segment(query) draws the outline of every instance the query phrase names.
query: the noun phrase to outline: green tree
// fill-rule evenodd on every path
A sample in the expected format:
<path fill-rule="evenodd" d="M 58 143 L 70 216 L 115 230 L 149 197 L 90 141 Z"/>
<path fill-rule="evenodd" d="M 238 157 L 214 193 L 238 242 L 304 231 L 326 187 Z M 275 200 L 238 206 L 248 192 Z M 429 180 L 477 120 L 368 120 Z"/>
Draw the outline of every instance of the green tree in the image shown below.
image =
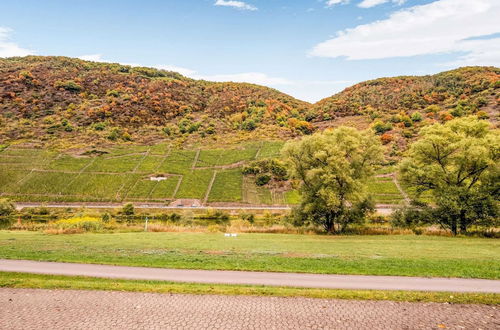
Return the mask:
<path fill-rule="evenodd" d="M 349 224 L 362 221 L 369 212 L 373 210 L 373 204 L 366 192 L 366 179 L 372 175 L 375 166 L 382 160 L 383 154 L 380 140 L 370 131 L 359 131 L 353 128 L 341 127 L 336 129 L 314 134 L 299 141 L 286 143 L 282 154 L 286 160 L 290 173 L 290 177 L 300 183 L 301 204 L 294 211 L 296 224 L 303 224 L 312 223 L 320 225 L 329 233 L 344 232 Z"/>
<path fill-rule="evenodd" d="M 13 203 L 9 200 L 4 198 L 1 198 L 0 201 L 0 216 L 6 216 L 11 214 L 15 212 L 15 207 Z"/>
<path fill-rule="evenodd" d="M 451 230 L 454 235 L 460 232 L 465 233 L 470 225 L 477 223 L 490 224 L 498 215 L 498 207 L 500 187 L 500 136 L 498 130 L 490 129 L 488 122 L 481 121 L 474 117 L 466 117 L 450 121 L 445 124 L 435 124 L 421 130 L 421 139 L 411 146 L 406 157 L 400 165 L 400 173 L 404 181 L 417 192 L 417 196 L 428 190 L 433 198 L 433 204 L 430 210 L 434 221 Z"/>
<path fill-rule="evenodd" d="M 122 213 L 125 215 L 134 215 L 135 211 L 133 204 L 129 203 L 128 203 L 124 205 L 122 209 Z"/>

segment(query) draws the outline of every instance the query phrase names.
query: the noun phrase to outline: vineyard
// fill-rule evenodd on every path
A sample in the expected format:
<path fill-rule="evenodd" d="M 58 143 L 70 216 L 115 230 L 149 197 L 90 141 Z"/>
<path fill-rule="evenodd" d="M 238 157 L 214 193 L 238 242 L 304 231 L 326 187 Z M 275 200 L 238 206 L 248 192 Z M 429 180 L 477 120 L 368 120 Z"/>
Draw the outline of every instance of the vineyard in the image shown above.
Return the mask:
<path fill-rule="evenodd" d="M 246 176 L 242 173 L 243 166 L 253 160 L 278 157 L 284 142 L 265 141 L 248 143 L 224 149 L 203 149 L 185 150 L 177 149 L 167 144 L 158 144 L 151 146 L 121 146 L 103 151 L 98 155 L 70 154 L 47 150 L 24 148 L 13 146 L 7 147 L 0 151 L 0 191 L 2 196 L 16 201 L 51 202 L 167 202 L 178 199 L 195 199 L 205 204 L 216 203 L 235 203 L 253 205 L 287 205 L 299 203 L 298 192 L 292 189 L 284 190 L 266 186 L 258 186 L 253 178 Z M 369 183 L 369 190 L 377 203 L 396 204 L 402 201 L 403 197 L 389 174 L 380 174 Z"/>

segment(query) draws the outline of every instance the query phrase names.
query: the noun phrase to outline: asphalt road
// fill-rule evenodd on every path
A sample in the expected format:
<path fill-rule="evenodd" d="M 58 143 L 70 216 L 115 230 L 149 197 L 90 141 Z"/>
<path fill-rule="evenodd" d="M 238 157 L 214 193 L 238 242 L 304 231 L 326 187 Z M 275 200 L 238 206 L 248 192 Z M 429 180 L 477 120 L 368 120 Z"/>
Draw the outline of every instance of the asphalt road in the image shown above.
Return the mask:
<path fill-rule="evenodd" d="M 495 280 L 448 278 L 432 278 L 393 276 L 328 275 L 322 274 L 287 273 L 259 272 L 231 271 L 191 270 L 102 265 L 69 263 L 45 262 L 22 260 L 12 260 L 0 259 L 0 271 L 75 276 L 84 276 L 108 278 L 169 281 L 197 283 L 262 285 L 296 287 L 338 289 L 394 290 L 426 291 L 465 292 L 500 293 L 500 281 Z"/>
<path fill-rule="evenodd" d="M 500 329 L 500 314 L 498 308 L 494 306 L 432 303 L 416 303 L 381 301 L 335 300 L 321 299 L 264 297 L 201 295 L 158 294 L 147 293 L 59 290 L 14 289 L 2 288 L 0 292 L 0 329 L 12 330 L 39 329 L 234 329 L 242 330 L 251 329 L 442 329 Z"/>

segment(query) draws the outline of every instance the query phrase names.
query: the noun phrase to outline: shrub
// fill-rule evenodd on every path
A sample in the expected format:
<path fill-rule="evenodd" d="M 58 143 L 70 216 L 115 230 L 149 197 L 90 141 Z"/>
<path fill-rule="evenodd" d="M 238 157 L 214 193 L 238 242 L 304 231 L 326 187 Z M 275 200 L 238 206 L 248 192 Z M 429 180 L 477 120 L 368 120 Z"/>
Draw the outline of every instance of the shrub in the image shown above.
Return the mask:
<path fill-rule="evenodd" d="M 484 111 L 478 111 L 480 112 L 476 112 L 478 113 L 476 114 L 479 119 L 484 120 L 488 119 L 489 117 L 489 115 Z"/>
<path fill-rule="evenodd" d="M 263 186 L 267 184 L 271 180 L 271 176 L 267 174 L 257 175 L 255 183 L 259 186 Z"/>
<path fill-rule="evenodd" d="M 106 123 L 102 122 L 98 122 L 93 125 L 93 129 L 97 131 L 104 131 L 106 127 Z"/>
<path fill-rule="evenodd" d="M 426 220 L 428 213 L 423 209 L 419 209 L 415 207 L 405 207 L 397 210 L 392 213 L 391 218 L 391 226 L 398 228 L 413 229 L 428 223 Z"/>
<path fill-rule="evenodd" d="M 61 88 L 71 92 L 79 92 L 84 89 L 83 88 L 83 87 L 72 80 L 67 80 L 69 81 L 58 81 L 55 83 L 55 87 L 57 88 Z"/>
<path fill-rule="evenodd" d="M 422 121 L 423 117 L 422 116 L 419 112 L 414 112 L 411 117 L 411 120 L 414 122 L 418 122 Z"/>
<path fill-rule="evenodd" d="M 122 209 L 122 214 L 127 215 L 133 215 L 135 214 L 135 210 L 133 205 L 134 204 L 128 203 L 124 205 Z"/>
<path fill-rule="evenodd" d="M 104 224 L 105 223 L 109 223 L 111 219 L 111 214 L 107 212 L 105 213 L 101 216 L 101 219 Z"/>
<path fill-rule="evenodd" d="M 381 137 L 381 140 L 383 144 L 387 144 L 393 141 L 393 135 L 388 133 L 384 133 Z"/>
<path fill-rule="evenodd" d="M 256 120 L 250 119 L 246 119 L 248 120 L 243 121 L 241 125 L 241 127 L 243 130 L 252 131 L 256 129 L 257 125 L 255 121 Z"/>
<path fill-rule="evenodd" d="M 254 214 L 248 213 L 250 214 L 244 213 L 242 214 L 241 215 L 242 220 L 248 221 L 249 223 L 253 224 L 255 220 L 255 218 Z"/>
<path fill-rule="evenodd" d="M 173 213 L 168 216 L 168 220 L 173 222 L 175 223 L 180 221 L 181 219 L 181 215 L 180 215 L 176 213 Z"/>
<path fill-rule="evenodd" d="M 15 212 L 15 207 L 13 203 L 10 200 L 3 198 L 1 199 L 0 200 L 0 216 L 5 216 L 10 215 Z"/>
<path fill-rule="evenodd" d="M 392 130 L 392 124 L 389 123 L 385 123 L 379 120 L 377 120 L 373 123 L 372 127 L 377 134 L 382 134 L 388 131 Z"/>

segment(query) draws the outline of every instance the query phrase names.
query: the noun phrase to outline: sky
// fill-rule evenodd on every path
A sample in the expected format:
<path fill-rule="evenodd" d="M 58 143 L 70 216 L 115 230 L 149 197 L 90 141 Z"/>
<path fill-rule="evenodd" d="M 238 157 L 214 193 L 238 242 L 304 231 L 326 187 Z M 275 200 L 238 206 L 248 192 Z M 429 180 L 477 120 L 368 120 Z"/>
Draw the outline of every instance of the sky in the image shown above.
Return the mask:
<path fill-rule="evenodd" d="M 179 72 L 191 78 L 218 81 L 250 82 L 275 88 L 305 101 L 314 102 L 332 95 L 353 84 L 366 80 L 390 76 L 431 74 L 468 65 L 487 65 L 500 66 L 500 0 L 234 0 L 0 0 L 0 57 L 23 56 L 31 54 L 71 56 L 89 60 L 155 67 Z"/>

